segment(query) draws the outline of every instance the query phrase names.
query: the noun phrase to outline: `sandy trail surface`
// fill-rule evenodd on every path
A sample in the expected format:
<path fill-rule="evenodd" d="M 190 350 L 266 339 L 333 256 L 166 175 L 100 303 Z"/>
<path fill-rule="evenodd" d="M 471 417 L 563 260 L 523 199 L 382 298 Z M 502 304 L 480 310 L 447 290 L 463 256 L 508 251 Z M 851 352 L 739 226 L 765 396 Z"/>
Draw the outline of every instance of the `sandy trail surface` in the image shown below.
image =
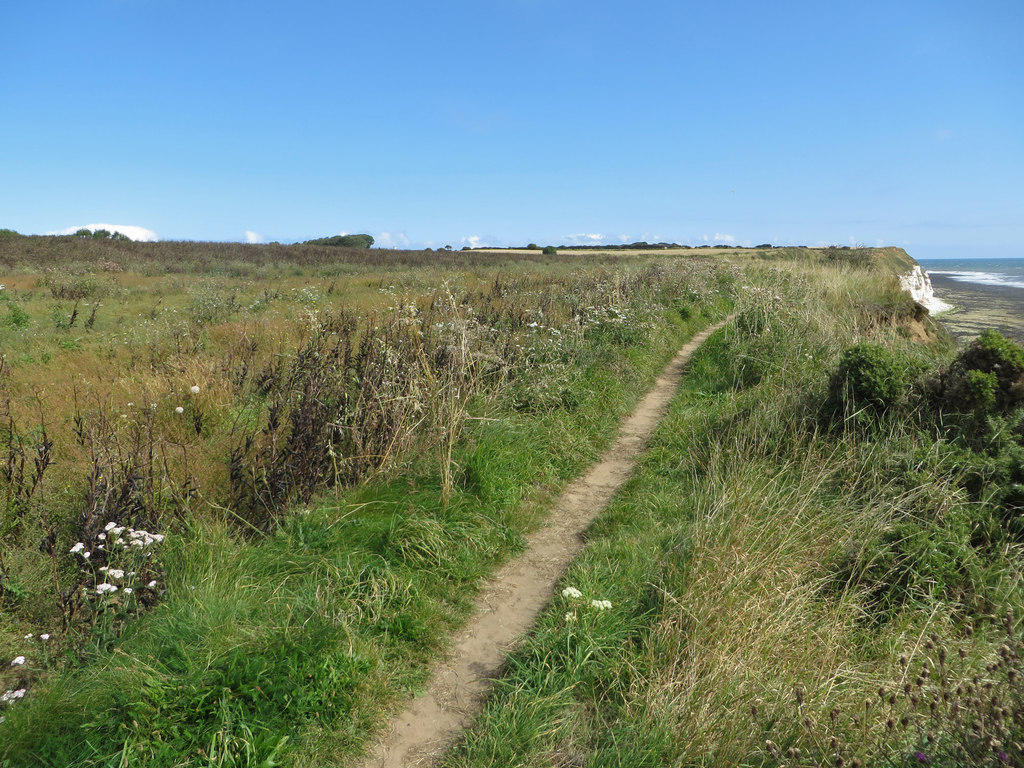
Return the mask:
<path fill-rule="evenodd" d="M 499 569 L 479 595 L 472 620 L 456 635 L 451 652 L 435 669 L 424 692 L 393 720 L 390 730 L 362 764 L 363 768 L 402 768 L 432 765 L 474 718 L 492 681 L 499 676 L 504 659 L 516 641 L 529 630 L 536 616 L 549 601 L 557 581 L 585 545 L 585 531 L 627 479 L 677 389 L 687 363 L 695 349 L 728 321 L 723 321 L 700 332 L 678 352 L 631 415 L 624 421 L 617 439 L 602 459 L 563 491 L 545 525 L 528 538 L 525 552 Z"/>

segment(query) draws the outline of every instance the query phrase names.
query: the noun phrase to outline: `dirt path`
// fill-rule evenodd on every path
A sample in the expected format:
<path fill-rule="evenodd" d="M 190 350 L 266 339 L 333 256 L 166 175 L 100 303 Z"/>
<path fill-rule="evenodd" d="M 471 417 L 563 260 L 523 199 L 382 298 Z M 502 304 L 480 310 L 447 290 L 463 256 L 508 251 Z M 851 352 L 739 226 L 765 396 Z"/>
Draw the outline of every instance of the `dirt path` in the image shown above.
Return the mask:
<path fill-rule="evenodd" d="M 456 638 L 450 655 L 438 665 L 424 693 L 412 701 L 392 723 L 392 729 L 364 763 L 363 768 L 401 768 L 430 765 L 473 719 L 491 682 L 499 675 L 503 661 L 515 641 L 530 629 L 535 617 L 550 599 L 555 584 L 585 544 L 585 531 L 631 474 L 634 464 L 676 391 L 690 355 L 712 333 L 725 324 L 725 320 L 698 334 L 681 349 L 621 428 L 619 437 L 602 459 L 562 492 L 546 525 L 528 538 L 525 552 L 499 570 L 478 598 L 475 616 Z"/>

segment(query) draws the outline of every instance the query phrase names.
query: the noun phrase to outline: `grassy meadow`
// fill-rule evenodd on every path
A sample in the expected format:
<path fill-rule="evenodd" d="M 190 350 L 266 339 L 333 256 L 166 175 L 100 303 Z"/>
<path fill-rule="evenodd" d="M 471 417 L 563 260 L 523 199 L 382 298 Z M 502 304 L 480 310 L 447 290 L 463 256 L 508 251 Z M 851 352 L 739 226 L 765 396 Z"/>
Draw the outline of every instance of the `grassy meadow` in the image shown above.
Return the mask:
<path fill-rule="evenodd" d="M 667 256 L 403 253 L 292 246 L 101 242 L 71 238 L 24 238 L 0 243 L 3 428 L 0 657 L 0 692 L 5 692 L 0 757 L 8 765 L 257 765 L 287 763 L 343 764 L 359 751 L 394 703 L 422 684 L 429 663 L 465 616 L 480 579 L 520 547 L 523 535 L 542 520 L 549 496 L 600 454 L 623 417 L 686 338 L 730 309 L 737 269 L 705 259 Z"/>
<path fill-rule="evenodd" d="M 534 630 L 515 651 L 476 725 L 445 759 L 446 766 L 853 765 L 1021 765 L 1024 707 L 1020 639 L 1024 482 L 1024 350 L 992 333 L 963 348 L 900 292 L 895 276 L 912 262 L 898 249 L 809 249 L 576 252 L 397 252 L 308 246 L 103 242 L 65 237 L 0 240 L 0 407 L 0 760 L 2 766 L 337 766 L 353 764 L 402 700 L 422 688 L 430 664 L 465 618 L 479 583 L 541 524 L 556 491 L 596 458 L 665 363 L 692 334 L 732 312 L 736 318 L 701 348 L 635 476 L 604 514 Z"/>

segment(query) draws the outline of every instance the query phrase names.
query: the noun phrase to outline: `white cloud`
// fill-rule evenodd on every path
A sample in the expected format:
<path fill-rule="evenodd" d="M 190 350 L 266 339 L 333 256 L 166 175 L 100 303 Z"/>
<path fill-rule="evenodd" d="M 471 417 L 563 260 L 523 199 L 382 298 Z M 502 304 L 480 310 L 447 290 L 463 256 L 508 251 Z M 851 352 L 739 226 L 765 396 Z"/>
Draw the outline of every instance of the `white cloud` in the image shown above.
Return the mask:
<path fill-rule="evenodd" d="M 245 233 L 245 242 L 251 244 L 261 244 L 266 242 L 264 237 L 260 234 L 254 231 L 246 230 Z"/>
<path fill-rule="evenodd" d="M 734 243 L 736 240 L 736 238 L 730 234 L 716 233 L 715 234 L 713 239 L 717 242 Z M 705 240 L 707 239 L 705 235 Z"/>
<path fill-rule="evenodd" d="M 117 225 L 106 223 L 91 224 L 69 227 L 61 230 L 45 233 L 51 235 L 70 235 L 82 229 L 86 229 L 93 231 L 102 229 L 112 232 L 118 232 L 136 241 L 155 241 L 159 239 L 157 233 L 144 227 L 133 225 Z"/>
<path fill-rule="evenodd" d="M 463 246 L 467 246 L 471 248 L 487 247 L 489 243 L 485 243 L 480 236 L 472 235 L 474 236 L 462 237 L 461 242 Z"/>
<path fill-rule="evenodd" d="M 375 247 L 386 248 L 398 248 L 405 249 L 410 246 L 410 239 L 403 233 L 398 233 L 382 232 L 374 237 L 374 243 Z"/>
<path fill-rule="evenodd" d="M 595 234 L 579 233 L 579 234 L 564 235 L 561 241 L 567 245 L 600 245 L 606 237 L 602 234 Z"/>

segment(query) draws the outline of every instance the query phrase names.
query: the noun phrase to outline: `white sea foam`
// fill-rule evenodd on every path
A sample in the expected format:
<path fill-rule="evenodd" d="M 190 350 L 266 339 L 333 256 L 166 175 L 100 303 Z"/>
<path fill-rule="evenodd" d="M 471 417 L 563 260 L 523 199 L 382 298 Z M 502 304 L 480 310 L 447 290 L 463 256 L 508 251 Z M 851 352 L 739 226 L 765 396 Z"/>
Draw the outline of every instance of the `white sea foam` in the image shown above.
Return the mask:
<path fill-rule="evenodd" d="M 953 306 L 937 298 L 934 294 L 933 288 L 928 273 L 919 265 L 914 267 L 912 271 L 899 277 L 901 288 L 910 294 L 913 299 L 928 309 L 930 313 L 935 314 L 953 309 Z"/>
<path fill-rule="evenodd" d="M 1018 275 L 1010 275 L 994 272 L 968 271 L 940 270 L 932 270 L 930 274 L 942 275 L 959 282 L 966 282 L 987 285 L 1024 288 L 1024 280 Z"/>

